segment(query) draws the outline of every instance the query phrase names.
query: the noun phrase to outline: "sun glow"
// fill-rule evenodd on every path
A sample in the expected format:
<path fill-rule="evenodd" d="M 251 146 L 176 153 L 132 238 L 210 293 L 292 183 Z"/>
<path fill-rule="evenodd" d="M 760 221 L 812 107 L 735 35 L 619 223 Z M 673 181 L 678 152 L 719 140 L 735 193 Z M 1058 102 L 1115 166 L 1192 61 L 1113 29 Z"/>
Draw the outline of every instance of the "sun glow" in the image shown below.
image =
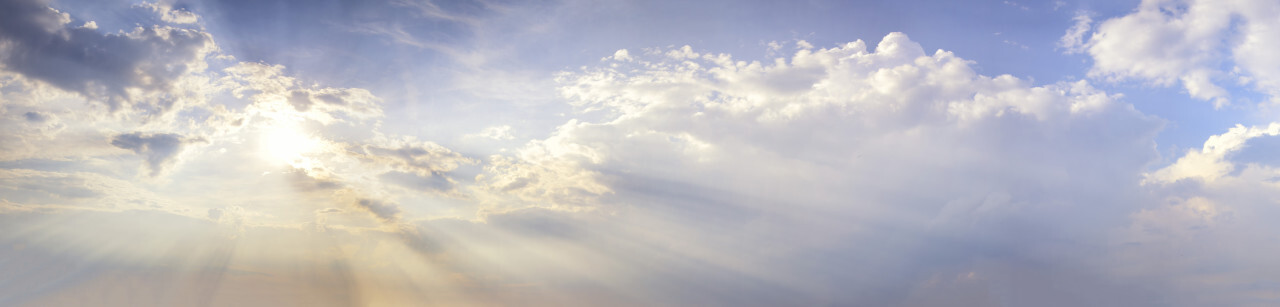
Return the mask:
<path fill-rule="evenodd" d="M 323 142 L 310 135 L 295 125 L 286 125 L 265 126 L 261 134 L 259 147 L 263 158 L 273 163 L 285 163 L 295 165 L 305 162 L 307 154 L 320 150 Z"/>

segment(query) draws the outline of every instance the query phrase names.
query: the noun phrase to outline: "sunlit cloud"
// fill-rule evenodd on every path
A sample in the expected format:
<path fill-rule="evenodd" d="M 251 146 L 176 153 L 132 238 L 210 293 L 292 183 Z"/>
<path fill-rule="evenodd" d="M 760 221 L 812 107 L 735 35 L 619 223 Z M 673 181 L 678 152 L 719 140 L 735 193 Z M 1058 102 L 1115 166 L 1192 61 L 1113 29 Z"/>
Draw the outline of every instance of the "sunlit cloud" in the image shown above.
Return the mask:
<path fill-rule="evenodd" d="M 1008 1 L 980 4 L 868 2 L 830 3 L 392 1 L 388 3 L 279 0 L 245 3 L 220 1 L 109 3 L 82 1 L 0 0 L 0 272 L 0 306 L 188 306 L 648 305 L 1087 306 L 1268 306 L 1280 303 L 1274 216 L 1280 213 L 1279 125 L 1273 118 L 1280 71 L 1268 59 L 1275 4 L 1265 1 L 1144 1 L 1135 8 L 1100 2 L 1040 4 Z"/>

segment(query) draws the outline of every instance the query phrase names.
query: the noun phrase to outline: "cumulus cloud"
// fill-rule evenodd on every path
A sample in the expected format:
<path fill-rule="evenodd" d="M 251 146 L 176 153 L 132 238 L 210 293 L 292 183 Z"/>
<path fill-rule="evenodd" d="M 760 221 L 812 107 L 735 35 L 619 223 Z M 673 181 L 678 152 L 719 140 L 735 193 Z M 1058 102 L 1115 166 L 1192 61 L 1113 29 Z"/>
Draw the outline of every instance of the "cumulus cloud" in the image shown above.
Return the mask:
<path fill-rule="evenodd" d="M 135 5 L 137 6 L 149 9 L 158 14 L 163 22 L 178 24 L 196 24 L 199 20 L 199 16 L 194 13 L 184 9 L 174 8 L 171 3 L 163 2 L 157 2 L 155 3 L 147 2 Z"/>
<path fill-rule="evenodd" d="M 114 34 L 98 32 L 96 22 L 73 28 L 71 17 L 37 1 L 7 1 L 0 5 L 0 61 L 0 128 L 0 187 L 6 199 L 0 200 L 4 212 L 28 212 L 30 208 L 129 209 L 161 210 L 244 229 L 248 224 L 299 222 L 271 214 L 281 213 L 276 204 L 322 204 L 314 212 L 328 215 L 311 222 L 323 229 L 329 221 L 345 226 L 372 227 L 419 252 L 433 252 L 432 240 L 402 219 L 400 201 L 405 187 L 416 192 L 456 194 L 457 183 L 448 174 L 460 166 L 477 162 L 435 143 L 382 133 L 378 128 L 382 101 L 366 89 L 319 86 L 288 74 L 283 66 L 258 63 L 236 63 L 208 70 L 211 58 L 232 59 L 217 53 L 211 37 L 199 29 L 200 16 L 163 2 L 140 4 L 158 13 L 163 21 L 183 27 L 157 25 Z M 119 154 L 126 150 L 142 158 L 142 177 L 165 176 L 185 161 L 200 161 L 180 180 L 215 184 L 164 184 L 159 188 L 121 179 Z M 132 107 L 138 114 L 93 115 L 85 100 L 106 102 L 114 112 Z M 342 138 L 333 134 L 341 125 L 368 127 L 367 134 Z M 132 122 L 140 113 L 144 119 L 156 115 L 178 120 Z M 196 145 L 216 145 L 215 150 L 190 154 Z M 166 190 L 164 197 L 153 195 L 151 189 Z M 200 103 L 182 102 L 194 96 Z"/>
<path fill-rule="evenodd" d="M 1214 101 L 1219 107 L 1229 102 L 1230 95 L 1222 85 L 1232 83 L 1251 85 L 1275 99 L 1280 93 L 1280 62 L 1271 55 L 1280 45 L 1276 30 L 1280 25 L 1272 13 L 1280 9 L 1280 4 L 1265 0 L 1238 1 L 1226 3 L 1216 1 L 1184 0 L 1166 1 L 1148 0 L 1142 2 L 1135 11 L 1127 15 L 1106 20 L 1099 24 L 1086 44 L 1081 46 L 1095 61 L 1089 75 L 1100 78 L 1140 80 L 1165 85 L 1177 82 L 1194 98 Z"/>
<path fill-rule="evenodd" d="M 1276 303 L 1272 277 L 1280 272 L 1263 263 L 1280 256 L 1280 250 L 1267 243 L 1276 240 L 1271 234 L 1277 231 L 1274 222 L 1264 217 L 1280 214 L 1275 202 L 1280 193 L 1276 178 L 1280 177 L 1280 167 L 1274 159 L 1256 159 L 1261 156 L 1275 157 L 1274 141 L 1280 133 L 1280 124 L 1247 127 L 1239 125 L 1221 134 L 1208 137 L 1202 149 L 1190 150 L 1172 164 L 1147 174 L 1143 184 L 1156 192 L 1162 199 L 1131 215 L 1131 226 L 1115 231 L 1113 239 L 1124 244 L 1116 252 L 1119 258 L 1137 265 L 1124 270 L 1131 275 L 1167 276 L 1154 285 L 1170 290 L 1168 297 L 1189 305 L 1217 304 L 1234 305 L 1267 305 Z M 1179 257 L 1152 257 L 1175 252 Z"/>
<path fill-rule="evenodd" d="M 134 152 L 145 157 L 145 166 L 150 177 L 158 176 L 176 164 L 180 155 L 190 144 L 207 143 L 206 139 L 202 137 L 185 137 L 177 134 L 165 133 L 153 134 L 136 132 L 117 135 L 110 140 L 111 145 Z"/>
<path fill-rule="evenodd" d="M 822 49 L 802 40 L 777 60 L 757 61 L 685 46 L 615 51 L 595 65 L 556 75 L 560 95 L 576 111 L 553 131 L 508 153 L 476 159 L 434 142 L 380 132 L 383 101 L 367 89 L 314 86 L 277 65 L 241 63 L 208 72 L 207 86 L 227 95 L 228 105 L 191 110 L 189 125 L 109 126 L 100 131 L 144 131 L 93 137 L 94 143 L 141 155 L 145 172 L 153 177 L 172 170 L 197 143 L 223 148 L 201 153 L 206 162 L 187 185 L 156 188 L 186 196 L 181 218 L 162 217 L 173 224 L 198 225 L 197 235 L 218 224 L 242 224 L 250 254 L 215 250 L 210 272 L 226 273 L 228 287 L 245 285 L 229 268 L 259 268 L 254 279 L 301 285 L 281 263 L 306 263 L 343 294 L 338 304 L 385 303 L 398 287 L 362 287 L 351 284 L 416 285 L 466 293 L 434 302 L 461 302 L 481 296 L 493 304 L 602 305 L 624 301 L 656 305 L 1001 305 L 1136 305 L 1173 297 L 1188 304 L 1221 305 L 1265 299 L 1274 269 L 1242 270 L 1213 263 L 1224 258 L 1240 264 L 1270 263 L 1276 248 L 1246 249 L 1274 239 L 1264 216 L 1274 216 L 1276 166 L 1239 158 L 1280 133 L 1276 126 L 1236 127 L 1168 166 L 1149 172 L 1147 166 L 1158 159 L 1153 138 L 1164 122 L 1132 109 L 1122 98 L 1081 81 L 1039 84 L 1009 75 L 978 75 L 973 62 L 944 50 L 929 52 L 902 33 L 891 33 L 872 46 L 861 40 Z M 21 169 L 0 168 L 1 210 L 38 202 L 98 202 L 160 206 L 135 184 L 97 174 Z M 146 41 L 147 34 L 97 34 L 90 25 L 69 29 L 70 18 L 32 1 L 5 4 L 52 21 L 0 21 L 0 25 L 43 24 L 36 36 L 69 45 L 93 38 L 125 45 Z M 71 110 L 5 100 L 3 128 L 47 134 L 79 119 Z M 163 87 L 131 81 L 107 85 L 84 75 L 41 77 L 35 68 L 5 68 L 87 97 Z M 1089 37 L 1092 21 L 1080 17 L 1061 47 L 1090 53 L 1115 47 L 1103 33 L 1120 26 L 1103 24 Z M 171 24 L 200 21 L 165 4 L 146 4 Z M 306 145 L 303 153 L 244 141 L 272 132 L 288 145 Z M 85 255 L 128 253 L 137 259 L 168 259 L 165 253 L 138 247 L 136 252 L 110 249 Z M 23 242 L 10 236 L 35 224 L 0 223 L 0 243 Z M 25 35 L 5 34 L 7 49 L 37 48 Z M 448 20 L 433 3 L 407 3 L 426 17 Z M 474 136 L 510 140 L 510 126 L 493 126 Z M 119 168 L 92 160 L 73 165 L 106 173 Z M 209 198 L 236 202 L 200 206 L 211 190 L 236 192 Z M 300 216 L 302 225 L 247 225 Z M 289 163 L 250 161 L 256 155 L 285 157 Z M 345 125 L 358 127 L 358 136 L 331 134 Z M 248 214 L 247 210 L 280 210 L 285 217 Z M 78 69 L 114 70 L 94 66 L 70 61 Z M 402 302 L 422 302 L 415 290 Z M 1185 261 L 1163 256 L 1188 255 Z"/>
<path fill-rule="evenodd" d="M 1144 166 L 1156 158 L 1153 137 L 1163 124 L 1083 81 L 1041 85 L 1007 75 L 986 76 L 975 73 L 972 63 L 944 50 L 928 53 L 902 33 L 892 33 L 871 49 L 861 40 L 829 48 L 801 48 L 790 57 L 768 62 L 739 60 L 730 55 L 698 51 L 690 46 L 654 50 L 560 75 L 561 93 L 582 112 L 543 140 L 531 141 L 511 156 L 492 156 L 478 180 L 485 192 L 520 205 L 494 208 L 498 213 L 533 207 L 572 212 L 607 212 L 626 215 L 627 224 L 661 228 L 664 234 L 638 235 L 634 240 L 665 240 L 687 257 L 721 264 L 720 268 L 817 301 L 875 305 L 897 305 L 943 292 L 906 293 L 913 287 L 924 289 L 938 275 L 982 276 L 962 279 L 1039 294 L 1003 298 L 1024 303 L 1051 301 L 1074 302 L 1067 293 L 1125 286 L 1100 282 L 1117 279 L 1102 270 L 1078 275 L 1070 290 L 1038 286 L 1065 268 L 1089 268 L 1106 256 L 1042 254 L 1043 250 L 1107 248 L 1102 230 L 1127 227 L 1126 214 L 1144 201 L 1137 194 Z M 1060 267 L 986 265 L 987 260 L 1003 263 L 1060 263 Z M 1116 293 L 1103 301 L 1141 300 L 1140 293 Z M 1015 282 L 1015 272 L 1034 272 L 1036 282 Z M 752 286 L 735 285 L 736 293 L 763 291 Z M 732 240 L 715 233 L 733 233 Z"/>
<path fill-rule="evenodd" d="M 375 139 L 370 143 L 358 147 L 354 153 L 361 159 L 366 159 L 372 162 L 388 165 L 397 170 L 405 172 L 410 172 L 425 176 L 437 173 L 452 171 L 462 164 L 474 164 L 474 161 L 435 143 L 417 140 L 413 138 L 403 137 L 393 139 L 383 138 Z"/>
<path fill-rule="evenodd" d="M 1212 181 L 1227 175 L 1235 170 L 1235 164 L 1230 161 L 1229 156 L 1244 149 L 1250 139 L 1280 135 L 1280 123 L 1273 123 L 1264 127 L 1246 127 L 1242 125 L 1237 125 L 1225 133 L 1211 136 L 1206 140 L 1202 149 L 1189 151 L 1172 164 L 1147 175 L 1147 180 L 1152 182 L 1167 183 L 1189 178 L 1193 178 L 1205 181 Z"/>
<path fill-rule="evenodd" d="M 366 120 L 382 117 L 381 101 L 368 90 L 357 88 L 338 88 L 314 86 L 305 86 L 295 78 L 284 74 L 284 66 L 242 62 L 223 70 L 228 74 L 220 80 L 224 87 L 231 88 L 232 94 L 238 97 L 250 99 L 254 104 L 254 109 L 249 113 L 269 114 L 273 116 L 281 114 L 296 114 L 326 124 L 357 120 Z"/>
<path fill-rule="evenodd" d="M 196 30 L 160 26 L 138 27 L 128 32 L 105 34 L 98 31 L 95 26 L 72 26 L 70 16 L 53 9 L 40 0 L 19 0 L 0 3 L 0 42 L 0 62 L 3 68 L 107 104 L 112 112 L 130 106 L 157 113 L 168 112 L 180 97 L 186 96 L 179 85 L 181 76 L 202 71 L 207 67 L 203 59 L 217 48 L 209 34 Z"/>
<path fill-rule="evenodd" d="M 1149 137 L 1158 125 L 1083 82 L 1036 86 L 1012 76 L 987 77 L 975 74 L 968 62 L 942 50 L 928 56 L 916 43 L 897 33 L 887 36 L 871 53 L 862 41 L 822 50 L 801 49 L 791 59 L 768 63 L 737 61 L 727 54 L 698 54 L 688 47 L 650 52 L 651 57 L 633 66 L 604 66 L 562 75 L 562 94 L 586 111 L 610 113 L 609 119 L 597 122 L 569 121 L 547 139 L 529 143 L 515 160 L 494 159 L 482 181 L 497 190 L 535 192 L 547 195 L 604 195 L 609 189 L 603 185 L 604 171 L 644 170 L 664 179 L 712 166 L 755 165 L 750 171 L 779 171 L 809 162 L 845 166 L 869 167 L 863 161 L 892 156 L 890 147 L 903 152 L 916 152 L 921 147 L 998 145 L 1021 147 L 1007 138 L 1031 137 L 1000 131 L 1005 128 L 1026 126 L 1045 137 L 1051 136 L 1064 138 L 1054 148 L 1085 142 L 1070 135 L 1086 127 L 1078 122 L 1117 120 L 1128 132 L 1109 138 L 1107 143 L 1125 149 L 1124 161 L 1139 162 L 1149 157 Z M 953 134 L 973 138 L 974 144 L 941 136 Z M 765 173 L 730 178 L 759 178 Z"/>

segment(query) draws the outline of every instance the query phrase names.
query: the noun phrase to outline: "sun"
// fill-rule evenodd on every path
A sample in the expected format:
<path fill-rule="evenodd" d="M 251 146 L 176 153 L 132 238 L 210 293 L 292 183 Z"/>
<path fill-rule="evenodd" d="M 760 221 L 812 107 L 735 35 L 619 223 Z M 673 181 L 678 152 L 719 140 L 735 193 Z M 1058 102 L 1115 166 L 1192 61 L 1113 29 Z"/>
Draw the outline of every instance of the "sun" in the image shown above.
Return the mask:
<path fill-rule="evenodd" d="M 295 124 L 278 124 L 264 127 L 260 135 L 259 146 L 263 158 L 272 163 L 283 163 L 293 165 L 301 164 L 307 160 L 306 155 L 321 150 L 322 142 L 304 131 Z"/>

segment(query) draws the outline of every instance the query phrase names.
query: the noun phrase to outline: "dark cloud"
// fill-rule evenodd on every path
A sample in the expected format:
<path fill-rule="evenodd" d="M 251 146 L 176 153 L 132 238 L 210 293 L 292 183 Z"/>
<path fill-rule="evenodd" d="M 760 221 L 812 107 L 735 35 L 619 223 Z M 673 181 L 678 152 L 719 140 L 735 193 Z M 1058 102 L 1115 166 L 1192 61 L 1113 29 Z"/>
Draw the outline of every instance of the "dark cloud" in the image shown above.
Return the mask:
<path fill-rule="evenodd" d="M 51 119 L 51 115 L 43 113 L 37 112 L 27 112 L 22 115 L 27 121 L 35 123 L 43 123 Z"/>
<path fill-rule="evenodd" d="M 173 89 L 175 79 L 185 74 L 203 69 L 202 57 L 214 49 L 214 43 L 208 34 L 200 31 L 162 26 L 140 27 L 128 33 L 105 34 L 92 27 L 81 27 L 73 25 L 69 15 L 56 11 L 40 0 L 14 0 L 0 2 L 0 58 L 5 69 L 18 72 L 29 78 L 42 81 L 65 90 L 76 92 L 92 99 L 105 101 L 113 112 L 128 104 L 139 103 L 127 90 L 132 89 L 167 92 Z M 172 108 L 172 99 L 161 99 L 153 104 L 138 107 L 162 112 Z"/>
<path fill-rule="evenodd" d="M 417 174 L 404 172 L 392 171 L 380 175 L 378 179 L 418 191 L 447 191 L 453 189 L 453 183 L 446 177 L 438 173 L 433 173 L 429 176 L 421 176 Z"/>
<path fill-rule="evenodd" d="M 209 219 L 214 220 L 218 220 L 223 216 L 224 212 L 222 209 L 216 208 L 212 208 L 207 211 L 207 215 Z"/>
<path fill-rule="evenodd" d="M 356 206 L 373 214 L 380 219 L 384 221 L 392 221 L 397 220 L 401 210 L 395 204 L 373 199 L 358 199 L 355 204 Z"/>
<path fill-rule="evenodd" d="M 344 184 L 332 178 L 325 177 L 319 178 L 310 176 L 305 170 L 295 170 L 286 175 L 293 187 L 299 191 L 325 191 L 338 189 L 344 187 Z"/>
<path fill-rule="evenodd" d="M 291 94 L 289 98 L 289 103 L 296 109 L 301 112 L 305 112 L 310 109 L 312 102 L 308 93 L 304 91 L 298 91 L 294 90 Z"/>
<path fill-rule="evenodd" d="M 390 147 L 370 145 L 363 146 L 364 153 L 371 158 L 388 159 L 390 163 L 405 169 L 420 172 L 445 171 L 452 170 L 458 163 L 467 160 L 459 154 L 441 146 L 432 143 L 416 144 L 406 144 Z"/>
<path fill-rule="evenodd" d="M 146 165 L 152 177 L 157 176 L 175 163 L 177 157 L 187 145 L 194 143 L 202 143 L 207 142 L 203 137 L 191 138 L 185 138 L 181 135 L 168 133 L 158 134 L 147 134 L 137 132 L 118 135 L 112 138 L 111 145 L 124 149 L 130 150 L 135 153 L 146 157 Z"/>
<path fill-rule="evenodd" d="M 525 208 L 507 212 L 492 214 L 485 216 L 485 221 L 490 225 L 506 230 L 526 235 L 571 238 L 581 237 L 584 233 L 589 232 L 594 221 L 589 220 L 577 214 L 540 208 Z"/>
<path fill-rule="evenodd" d="M 347 104 L 342 98 L 335 94 L 322 94 L 315 97 L 319 99 L 319 100 L 323 102 L 328 104 L 342 106 Z"/>

